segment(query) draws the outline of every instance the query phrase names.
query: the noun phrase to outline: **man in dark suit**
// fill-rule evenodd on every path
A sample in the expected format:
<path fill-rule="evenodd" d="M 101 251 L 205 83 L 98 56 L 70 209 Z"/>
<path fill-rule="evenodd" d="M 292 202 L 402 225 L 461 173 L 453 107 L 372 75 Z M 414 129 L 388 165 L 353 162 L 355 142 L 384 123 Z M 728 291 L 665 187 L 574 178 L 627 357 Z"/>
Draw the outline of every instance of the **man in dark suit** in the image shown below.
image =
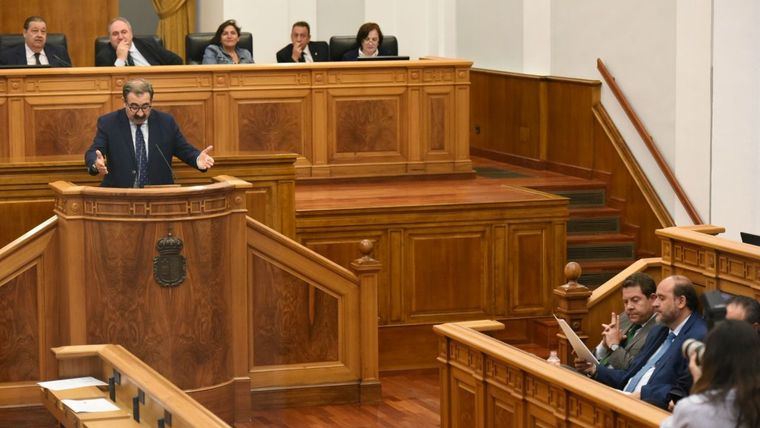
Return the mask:
<path fill-rule="evenodd" d="M 110 43 L 100 48 L 96 55 L 96 66 L 142 66 L 165 65 L 180 65 L 184 62 L 178 55 L 162 47 L 152 40 L 134 39 L 131 25 L 124 17 L 119 17 L 112 20 L 108 27 L 109 31 Z"/>
<path fill-rule="evenodd" d="M 170 163 L 172 156 L 176 156 L 192 167 L 205 171 L 213 166 L 215 160 L 208 154 L 213 147 L 209 146 L 203 151 L 198 150 L 187 142 L 171 115 L 152 109 L 153 87 L 147 80 L 139 78 L 126 82 L 123 88 L 125 108 L 102 116 L 98 119 L 97 132 L 92 145 L 85 154 L 85 163 L 90 174 L 103 176 L 101 187 L 136 187 L 141 188 L 147 185 L 170 184 L 174 182 Z"/>
<path fill-rule="evenodd" d="M 71 60 L 67 51 L 65 48 L 47 44 L 47 29 L 45 20 L 41 17 L 37 16 L 30 16 L 24 21 L 23 31 L 24 43 L 6 49 L 0 56 L 0 64 L 9 65 L 28 65 L 32 66 L 41 65 L 49 65 L 55 67 L 72 67 Z"/>
<path fill-rule="evenodd" d="M 681 347 L 684 341 L 690 338 L 702 340 L 706 334 L 707 326 L 697 312 L 697 296 L 693 285 L 689 279 L 683 276 L 674 275 L 664 279 L 657 287 L 657 299 L 654 303 L 655 313 L 660 324 L 651 331 L 643 349 L 626 370 L 613 369 L 576 360 L 576 367 L 603 383 L 629 393 L 633 396 L 665 409 L 671 401 L 675 402 L 688 394 L 692 384 L 692 379 L 688 369 L 689 362 L 681 354 Z"/>
<path fill-rule="evenodd" d="M 278 63 L 311 62 L 320 62 L 329 60 L 329 55 L 326 43 L 310 42 L 310 27 L 308 23 L 304 21 L 299 21 L 293 24 L 291 32 L 291 39 L 292 43 L 286 46 L 276 53 Z"/>

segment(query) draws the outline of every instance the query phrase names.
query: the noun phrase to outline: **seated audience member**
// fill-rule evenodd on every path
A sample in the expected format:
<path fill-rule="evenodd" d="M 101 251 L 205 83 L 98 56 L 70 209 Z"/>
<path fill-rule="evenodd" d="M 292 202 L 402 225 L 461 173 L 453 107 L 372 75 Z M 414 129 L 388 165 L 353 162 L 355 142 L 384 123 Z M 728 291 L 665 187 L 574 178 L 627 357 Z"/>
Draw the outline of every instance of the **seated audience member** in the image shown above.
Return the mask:
<path fill-rule="evenodd" d="M 576 367 L 601 382 L 629 393 L 633 396 L 665 409 L 671 401 L 677 402 L 681 398 L 687 395 L 692 383 L 688 370 L 688 361 L 681 355 L 681 346 L 685 340 L 690 338 L 702 340 L 706 334 L 707 326 L 697 312 L 697 294 L 689 278 L 675 275 L 662 280 L 657 287 L 657 298 L 653 304 L 658 324 L 650 332 L 643 348 L 626 370 L 611 369 L 602 365 L 596 365 L 579 360 L 575 362 Z"/>
<path fill-rule="evenodd" d="M 292 43 L 283 48 L 276 53 L 278 63 L 310 62 L 320 62 L 329 60 L 329 55 L 325 45 L 310 42 L 310 27 L 308 23 L 304 21 L 299 21 L 293 24 L 290 37 Z"/>
<path fill-rule="evenodd" d="M 749 322 L 760 335 L 760 302 L 749 297 L 743 296 L 733 296 L 726 304 L 726 319 L 741 320 Z"/>
<path fill-rule="evenodd" d="M 47 28 L 44 18 L 37 16 L 30 16 L 24 21 L 23 30 L 24 43 L 12 47 L 5 50 L 0 57 L 0 64 L 9 65 L 49 65 L 55 67 L 71 67 L 72 65 L 69 55 L 65 48 L 47 44 Z"/>
<path fill-rule="evenodd" d="M 164 48 L 152 40 L 148 39 L 143 40 L 134 38 L 131 25 L 127 19 L 122 17 L 117 17 L 109 23 L 108 28 L 110 43 L 96 51 L 96 66 L 144 66 L 167 65 L 180 65 L 184 62 L 178 55 Z"/>
<path fill-rule="evenodd" d="M 624 306 L 624 313 L 618 316 L 613 312 L 610 324 L 604 324 L 603 338 L 596 350 L 596 355 L 601 364 L 617 369 L 626 369 L 634 358 L 641 350 L 651 329 L 656 325 L 653 303 L 656 299 L 656 284 L 650 276 L 644 273 L 635 273 L 625 279 L 622 285 L 622 295 Z"/>
<path fill-rule="evenodd" d="M 697 364 L 695 351 L 691 353 L 689 367 L 694 378 L 694 385 L 691 390 L 692 394 L 678 402 L 671 417 L 662 422 L 661 426 L 665 428 L 760 427 L 760 365 L 757 360 L 760 353 L 760 339 L 753 329 L 745 322 L 737 320 L 726 320 L 716 324 L 707 336 L 702 360 L 701 369 Z"/>
<path fill-rule="evenodd" d="M 241 27 L 237 25 L 235 20 L 227 20 L 220 25 L 210 43 L 205 49 L 202 62 L 204 64 L 236 64 L 253 63 L 252 52 L 238 46 L 240 38 Z"/>
<path fill-rule="evenodd" d="M 342 60 L 347 61 L 353 61 L 360 57 L 367 57 L 388 55 L 382 46 L 383 39 L 383 35 L 378 24 L 370 22 L 362 25 L 359 29 L 356 38 L 356 44 L 359 49 L 350 49 L 344 54 Z"/>

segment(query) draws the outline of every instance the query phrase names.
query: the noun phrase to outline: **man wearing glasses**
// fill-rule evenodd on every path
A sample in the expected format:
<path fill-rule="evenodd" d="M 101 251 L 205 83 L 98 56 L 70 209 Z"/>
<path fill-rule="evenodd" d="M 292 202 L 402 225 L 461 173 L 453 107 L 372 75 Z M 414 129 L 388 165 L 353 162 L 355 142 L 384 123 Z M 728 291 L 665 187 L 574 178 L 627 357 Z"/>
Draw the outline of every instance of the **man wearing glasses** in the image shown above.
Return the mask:
<path fill-rule="evenodd" d="M 174 180 L 170 162 L 174 155 L 189 165 L 205 172 L 214 165 L 214 159 L 209 155 L 212 145 L 201 152 L 186 141 L 173 117 L 166 113 L 152 109 L 151 104 L 154 92 L 150 81 L 140 78 L 127 81 L 123 88 L 125 108 L 103 115 L 98 119 L 96 135 L 92 144 L 85 154 L 85 163 L 90 174 L 102 176 L 102 187 L 141 188 L 147 185 L 172 184 Z"/>

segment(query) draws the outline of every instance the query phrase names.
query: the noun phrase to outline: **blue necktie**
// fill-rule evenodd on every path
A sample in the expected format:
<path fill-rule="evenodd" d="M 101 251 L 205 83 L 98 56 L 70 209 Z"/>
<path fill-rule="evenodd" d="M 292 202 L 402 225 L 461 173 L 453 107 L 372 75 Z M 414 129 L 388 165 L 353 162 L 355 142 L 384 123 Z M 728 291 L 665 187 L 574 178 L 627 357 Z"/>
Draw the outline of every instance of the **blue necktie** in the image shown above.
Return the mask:
<path fill-rule="evenodd" d="M 136 157 L 138 169 L 138 175 L 135 187 L 142 188 L 148 183 L 148 163 L 145 140 L 141 128 L 142 125 L 136 125 L 135 142 Z"/>
<path fill-rule="evenodd" d="M 626 392 L 633 392 L 646 372 L 656 365 L 661 358 L 667 351 L 675 338 L 675 334 L 671 331 L 658 350 L 648 359 L 646 363 L 629 381 L 624 390 Z"/>

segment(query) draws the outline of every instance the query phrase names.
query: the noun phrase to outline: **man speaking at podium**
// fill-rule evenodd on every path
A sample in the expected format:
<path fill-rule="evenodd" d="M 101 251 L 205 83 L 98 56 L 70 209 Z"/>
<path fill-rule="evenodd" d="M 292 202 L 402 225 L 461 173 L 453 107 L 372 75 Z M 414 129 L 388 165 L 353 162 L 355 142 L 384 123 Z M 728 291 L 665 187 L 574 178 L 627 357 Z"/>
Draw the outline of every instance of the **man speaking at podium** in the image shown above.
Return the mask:
<path fill-rule="evenodd" d="M 141 188 L 147 185 L 172 184 L 174 180 L 171 165 L 172 156 L 176 156 L 189 165 L 204 172 L 213 166 L 215 160 L 208 154 L 214 146 L 209 146 L 201 152 L 186 141 L 173 117 L 166 113 L 156 110 L 152 110 L 153 88 L 150 82 L 141 78 L 127 81 L 122 89 L 125 108 L 103 115 L 98 119 L 96 135 L 92 144 L 85 154 L 85 163 L 90 174 L 103 176 L 101 187 Z"/>

